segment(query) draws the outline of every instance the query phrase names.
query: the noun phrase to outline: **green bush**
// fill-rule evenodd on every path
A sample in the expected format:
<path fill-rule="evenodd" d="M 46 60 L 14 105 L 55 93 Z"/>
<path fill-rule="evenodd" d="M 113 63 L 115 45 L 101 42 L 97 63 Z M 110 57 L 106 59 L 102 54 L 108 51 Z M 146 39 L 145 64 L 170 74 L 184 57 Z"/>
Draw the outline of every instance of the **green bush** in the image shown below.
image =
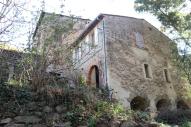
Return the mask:
<path fill-rule="evenodd" d="M 96 118 L 94 116 L 90 116 L 87 122 L 88 126 L 89 127 L 96 127 Z"/>
<path fill-rule="evenodd" d="M 78 77 L 79 85 L 83 86 L 86 85 L 86 81 L 84 77 L 81 75 Z"/>
<path fill-rule="evenodd" d="M 191 122 L 187 121 L 180 126 L 182 127 L 191 127 Z"/>
<path fill-rule="evenodd" d="M 26 88 L 18 87 L 7 84 L 0 84 L 0 102 L 6 102 L 13 101 L 17 101 L 18 104 L 23 104 L 31 101 L 32 99 L 31 91 L 30 93 Z"/>
<path fill-rule="evenodd" d="M 147 121 L 151 120 L 149 112 L 137 111 L 138 112 L 134 112 L 134 117 L 135 115 L 136 119 L 140 119 L 146 121 Z"/>
<path fill-rule="evenodd" d="M 109 116 L 108 117 L 117 119 L 122 120 L 126 120 L 131 117 L 132 114 L 131 113 L 126 111 L 122 105 L 120 103 L 116 102 L 115 103 L 111 102 L 104 100 L 106 101 L 97 101 L 97 103 L 95 105 L 95 115 L 97 118 L 105 116 Z"/>
<path fill-rule="evenodd" d="M 185 121 L 191 121 L 191 110 L 187 109 L 189 110 L 183 110 L 179 109 L 179 110 L 166 111 L 159 113 L 156 119 L 156 121 L 165 123 L 170 124 L 183 125 L 181 124 L 185 123 Z"/>

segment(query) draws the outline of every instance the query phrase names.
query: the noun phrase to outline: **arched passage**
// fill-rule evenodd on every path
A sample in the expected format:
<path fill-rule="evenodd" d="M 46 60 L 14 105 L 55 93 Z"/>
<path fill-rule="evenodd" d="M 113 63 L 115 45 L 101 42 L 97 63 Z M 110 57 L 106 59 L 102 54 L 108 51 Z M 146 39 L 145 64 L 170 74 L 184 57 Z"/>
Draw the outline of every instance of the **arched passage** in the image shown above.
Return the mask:
<path fill-rule="evenodd" d="M 170 105 L 170 100 L 166 99 L 160 99 L 156 104 L 157 111 L 164 111 L 169 109 L 171 104 Z"/>
<path fill-rule="evenodd" d="M 149 104 L 147 100 L 146 99 L 139 96 L 138 96 L 134 98 L 133 98 L 130 104 L 132 110 L 137 110 L 144 111 L 148 106 L 149 108 Z"/>
<path fill-rule="evenodd" d="M 97 88 L 99 88 L 99 68 L 95 65 L 94 65 L 90 68 L 88 76 L 88 84 L 95 86 Z"/>
<path fill-rule="evenodd" d="M 189 109 L 189 106 L 184 102 L 186 101 L 180 100 L 177 102 L 177 109 L 181 109 L 184 110 Z"/>

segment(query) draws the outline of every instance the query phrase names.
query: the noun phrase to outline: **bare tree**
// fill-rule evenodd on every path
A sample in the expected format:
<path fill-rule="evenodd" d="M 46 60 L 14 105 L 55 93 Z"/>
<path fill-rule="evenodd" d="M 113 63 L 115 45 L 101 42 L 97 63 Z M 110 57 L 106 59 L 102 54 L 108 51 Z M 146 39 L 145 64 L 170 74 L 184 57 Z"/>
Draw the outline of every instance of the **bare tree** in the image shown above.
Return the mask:
<path fill-rule="evenodd" d="M 27 10 L 24 9 L 25 2 L 21 2 L 16 0 L 1 0 L 0 3 L 0 43 L 4 43 L 12 41 L 15 37 L 15 33 L 20 30 L 17 29 L 21 28 L 24 23 L 26 23 L 26 21 L 24 19 L 23 12 Z"/>

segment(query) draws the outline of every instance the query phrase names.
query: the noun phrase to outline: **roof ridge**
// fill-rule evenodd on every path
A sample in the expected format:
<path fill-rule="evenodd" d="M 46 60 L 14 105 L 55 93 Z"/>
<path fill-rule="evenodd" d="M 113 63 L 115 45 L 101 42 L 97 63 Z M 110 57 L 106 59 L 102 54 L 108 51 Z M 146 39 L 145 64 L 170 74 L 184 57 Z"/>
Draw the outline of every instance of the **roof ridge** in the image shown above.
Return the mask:
<path fill-rule="evenodd" d="M 79 16 L 71 15 L 71 16 L 70 15 L 66 15 L 52 12 L 48 12 L 42 11 L 42 13 L 47 14 L 51 14 L 49 15 L 54 14 L 58 16 L 65 17 L 70 17 L 71 18 L 73 16 L 75 16 L 73 18 L 85 20 L 89 20 L 92 21 L 90 19 L 86 18 L 82 18 Z"/>
<path fill-rule="evenodd" d="M 137 18 L 129 16 L 121 15 L 113 14 L 101 13 L 99 15 L 112 16 L 118 17 L 131 18 L 141 20 L 145 20 L 142 18 Z"/>

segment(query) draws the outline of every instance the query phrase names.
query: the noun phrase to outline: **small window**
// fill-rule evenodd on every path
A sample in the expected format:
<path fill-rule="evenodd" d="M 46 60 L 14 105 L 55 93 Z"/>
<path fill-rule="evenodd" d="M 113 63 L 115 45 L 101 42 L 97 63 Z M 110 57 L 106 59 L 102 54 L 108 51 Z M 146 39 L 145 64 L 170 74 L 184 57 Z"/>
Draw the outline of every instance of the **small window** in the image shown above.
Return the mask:
<path fill-rule="evenodd" d="M 170 83 L 171 81 L 168 69 L 164 69 L 164 75 L 166 82 Z"/>
<path fill-rule="evenodd" d="M 99 24 L 97 28 L 97 39 L 98 43 L 103 42 L 103 37 L 104 39 L 103 34 L 104 36 L 103 29 L 103 24 Z"/>
<path fill-rule="evenodd" d="M 77 62 L 79 58 L 78 51 L 79 51 L 78 46 L 75 50 L 75 61 Z"/>
<path fill-rule="evenodd" d="M 89 47 L 88 42 L 85 42 L 84 45 L 84 54 L 87 54 L 89 51 Z"/>
<path fill-rule="evenodd" d="M 92 46 L 92 49 L 95 45 L 95 37 L 94 30 L 89 36 L 89 40 Z"/>
<path fill-rule="evenodd" d="M 73 63 L 77 62 L 76 61 L 76 58 L 75 49 L 71 52 L 73 52 Z"/>
<path fill-rule="evenodd" d="M 86 45 L 85 43 L 86 47 L 86 54 L 90 52 L 91 48 L 91 46 L 90 37 L 88 35 L 85 40 Z"/>
<path fill-rule="evenodd" d="M 81 42 L 81 52 L 82 52 L 81 56 L 83 57 L 85 54 L 85 42 L 83 42 L 85 41 Z"/>
<path fill-rule="evenodd" d="M 78 52 L 79 53 L 78 56 L 78 60 L 81 60 L 82 56 L 82 52 L 81 47 L 79 47 Z"/>
<path fill-rule="evenodd" d="M 151 78 L 151 71 L 148 64 L 144 64 L 144 66 L 145 74 L 146 78 Z"/>
<path fill-rule="evenodd" d="M 144 48 L 144 40 L 142 34 L 138 32 L 135 32 L 135 34 L 136 44 L 138 48 Z"/>

